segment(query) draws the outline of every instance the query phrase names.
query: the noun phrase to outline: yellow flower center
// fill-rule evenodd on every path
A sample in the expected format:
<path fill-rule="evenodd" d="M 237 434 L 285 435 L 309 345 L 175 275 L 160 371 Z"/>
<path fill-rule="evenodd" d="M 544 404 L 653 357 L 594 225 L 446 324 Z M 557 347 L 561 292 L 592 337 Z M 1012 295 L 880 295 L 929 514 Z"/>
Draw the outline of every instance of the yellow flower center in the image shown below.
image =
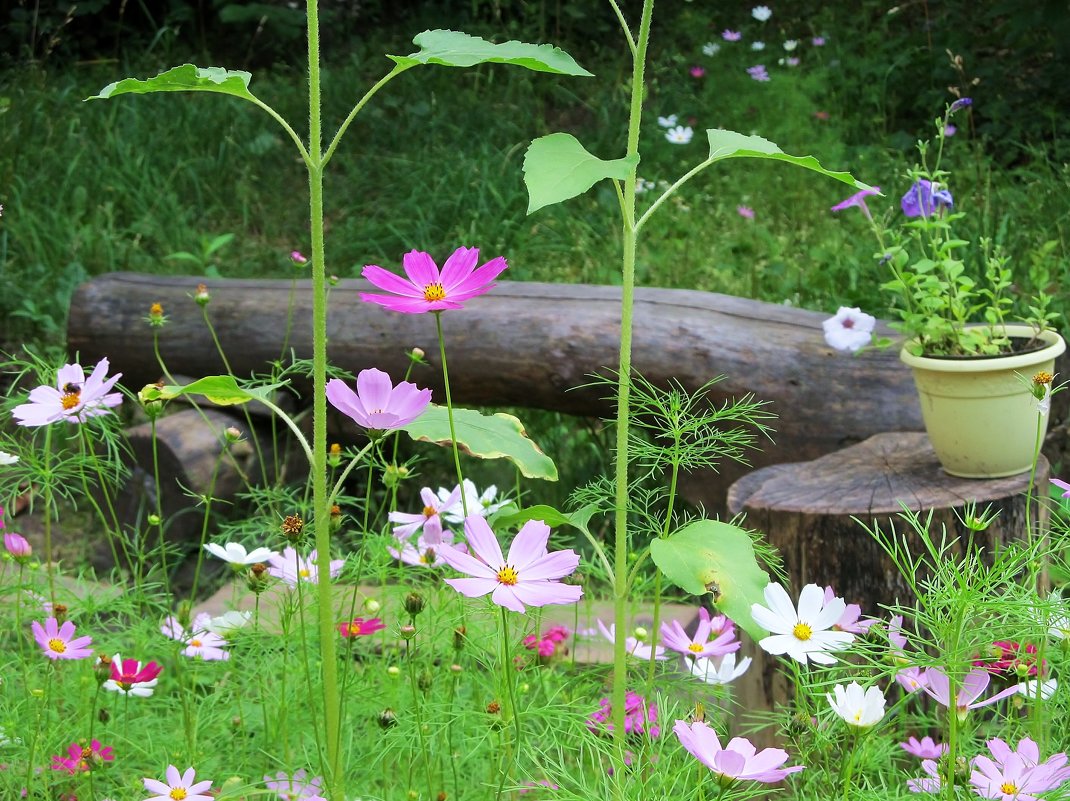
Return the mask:
<path fill-rule="evenodd" d="M 799 622 L 793 628 L 793 635 L 799 640 L 806 641 L 812 638 L 813 631 L 810 625 L 805 623 Z"/>
<path fill-rule="evenodd" d="M 169 797 L 175 801 L 184 801 L 187 797 L 187 789 L 180 787 L 170 789 Z"/>
<path fill-rule="evenodd" d="M 53 652 L 63 654 L 67 649 L 67 645 L 65 641 L 57 638 L 47 640 L 49 647 Z"/>
<path fill-rule="evenodd" d="M 695 653 L 699 653 L 704 650 L 704 646 L 698 643 L 693 642 L 688 646 L 689 650 Z"/>
<path fill-rule="evenodd" d="M 862 716 L 862 712 L 858 711 L 853 716 L 856 723 L 861 721 Z"/>
<path fill-rule="evenodd" d="M 429 302 L 444 300 L 446 296 L 446 293 L 442 284 L 437 282 L 429 284 L 424 287 L 424 299 Z"/>
<path fill-rule="evenodd" d="M 66 411 L 75 408 L 81 402 L 79 390 L 72 390 L 64 393 L 61 398 L 61 402 L 62 408 Z"/>
<path fill-rule="evenodd" d="M 202 641 L 198 639 L 192 639 L 190 642 L 190 646 L 195 647 L 197 648 L 202 647 Z"/>
<path fill-rule="evenodd" d="M 298 576 L 306 579 L 310 578 L 311 573 L 308 568 L 303 568 L 298 571 Z"/>
<path fill-rule="evenodd" d="M 425 518 L 429 518 L 435 515 L 437 511 L 434 507 L 430 506 L 425 506 L 422 512 Z"/>
<path fill-rule="evenodd" d="M 86 746 L 82 748 L 82 760 L 88 760 L 92 756 L 93 752 L 92 747 Z"/>
<path fill-rule="evenodd" d="M 513 567 L 507 565 L 501 568 L 497 573 L 497 579 L 499 583 L 510 586 L 518 584 L 518 575 L 516 571 Z"/>
<path fill-rule="evenodd" d="M 1006 795 L 1012 796 L 1016 795 L 1019 791 L 1018 787 L 1012 783 L 1008 782 L 1004 782 L 1000 787 L 1001 792 Z"/>

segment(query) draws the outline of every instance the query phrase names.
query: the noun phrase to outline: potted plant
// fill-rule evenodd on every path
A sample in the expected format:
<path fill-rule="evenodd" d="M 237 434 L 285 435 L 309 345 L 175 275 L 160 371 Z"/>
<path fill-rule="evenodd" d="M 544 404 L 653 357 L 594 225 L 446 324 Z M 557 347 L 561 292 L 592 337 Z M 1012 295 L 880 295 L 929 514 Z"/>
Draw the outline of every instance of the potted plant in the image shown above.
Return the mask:
<path fill-rule="evenodd" d="M 951 116 L 971 106 L 970 98 L 960 98 L 947 107 L 943 116 L 935 121 L 937 132 L 935 155 L 928 142 L 919 142 L 920 163 L 908 173 L 912 184 L 899 202 L 905 223 L 886 230 L 867 208 L 866 198 L 879 193 L 879 187 L 862 191 L 833 207 L 833 212 L 857 206 L 870 223 L 879 243 L 878 260 L 892 275 L 881 287 L 893 294 L 892 312 L 898 319 L 891 325 L 906 337 L 899 357 L 913 369 L 927 432 L 942 466 L 951 475 L 975 478 L 1010 476 L 1030 469 L 1046 429 L 1055 358 L 1065 351 L 1065 340 L 1049 326 L 1057 315 L 1049 309 L 1050 298 L 1042 294 L 1029 300 L 1017 314 L 1010 292 L 1013 282 L 1009 259 L 1000 246 L 980 239 L 980 269 L 971 270 L 962 256 L 971 243 L 954 235 L 953 226 L 965 213 L 956 210 L 949 184 L 950 173 L 940 167 Z M 857 350 L 870 343 L 887 346 L 891 340 L 873 338 L 874 319 L 856 309 L 843 309 L 825 324 L 826 340 L 839 349 Z"/>

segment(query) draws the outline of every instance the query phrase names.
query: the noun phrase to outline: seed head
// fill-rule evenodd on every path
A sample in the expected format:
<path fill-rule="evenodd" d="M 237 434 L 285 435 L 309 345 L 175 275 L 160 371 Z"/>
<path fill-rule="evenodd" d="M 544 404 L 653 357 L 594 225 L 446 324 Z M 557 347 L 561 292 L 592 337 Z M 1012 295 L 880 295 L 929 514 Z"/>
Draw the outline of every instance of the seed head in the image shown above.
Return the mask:
<path fill-rule="evenodd" d="M 297 544 L 301 542 L 304 528 L 304 522 L 300 515 L 294 514 L 285 516 L 281 526 L 284 537 L 292 544 Z"/>

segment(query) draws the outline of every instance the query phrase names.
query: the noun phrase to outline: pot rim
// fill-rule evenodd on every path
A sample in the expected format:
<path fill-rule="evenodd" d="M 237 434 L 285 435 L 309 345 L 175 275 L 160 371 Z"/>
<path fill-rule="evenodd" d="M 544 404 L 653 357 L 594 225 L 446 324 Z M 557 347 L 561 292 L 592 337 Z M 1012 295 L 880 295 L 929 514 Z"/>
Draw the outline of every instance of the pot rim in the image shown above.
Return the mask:
<path fill-rule="evenodd" d="M 1012 370 L 1026 368 L 1054 359 L 1067 350 L 1065 340 L 1057 331 L 1049 329 L 1041 332 L 1037 337 L 1048 343 L 1045 347 L 1027 353 L 960 359 L 951 359 L 917 356 L 909 353 L 905 347 L 900 352 L 900 360 L 911 367 L 929 370 L 949 372 L 986 372 L 994 369 L 1003 370 Z M 1036 330 L 1031 326 L 1020 324 L 1007 324 L 1005 328 L 1009 336 L 1033 336 Z"/>

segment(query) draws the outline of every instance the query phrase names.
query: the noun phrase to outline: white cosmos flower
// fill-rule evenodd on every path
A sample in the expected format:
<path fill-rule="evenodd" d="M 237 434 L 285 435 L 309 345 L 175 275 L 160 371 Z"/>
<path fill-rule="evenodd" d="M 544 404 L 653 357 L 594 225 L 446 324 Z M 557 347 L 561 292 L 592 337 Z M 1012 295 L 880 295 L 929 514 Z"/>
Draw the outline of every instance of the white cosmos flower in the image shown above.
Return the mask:
<path fill-rule="evenodd" d="M 771 582 L 763 592 L 768 607 L 753 603 L 751 612 L 754 622 L 773 633 L 759 642 L 760 647 L 774 655 L 787 655 L 804 664 L 809 660 L 822 664 L 833 664 L 838 660 L 827 652 L 845 649 L 855 638 L 848 632 L 831 630 L 846 610 L 846 602 L 840 597 L 825 603 L 823 589 L 815 584 L 806 584 L 800 595 L 797 610 L 784 588 Z"/>
<path fill-rule="evenodd" d="M 885 698 L 879 687 L 872 686 L 865 690 L 855 681 L 845 687 L 837 684 L 834 688 L 834 694 L 826 694 L 827 699 L 835 712 L 849 725 L 861 728 L 867 728 L 876 724 L 883 718 L 885 711 Z"/>
<path fill-rule="evenodd" d="M 635 637 L 625 637 L 625 648 L 627 653 L 643 661 L 650 661 L 652 653 L 652 646 L 643 643 Z M 599 618 L 596 622 L 599 633 L 612 644 L 615 644 L 615 625 L 606 626 Z M 655 644 L 653 654 L 656 660 L 665 660 L 669 658 L 665 654 L 665 647 Z"/>
<path fill-rule="evenodd" d="M 14 464 L 18 462 L 20 458 L 16 455 L 2 451 L 0 451 L 0 466 L 6 466 Z"/>
<path fill-rule="evenodd" d="M 790 39 L 783 42 L 783 46 L 784 50 L 789 52 L 794 51 L 797 47 L 799 42 L 795 39 Z"/>
<path fill-rule="evenodd" d="M 752 662 L 751 657 L 745 657 L 736 665 L 736 652 L 724 654 L 721 658 L 699 658 L 692 660 L 690 668 L 692 675 L 710 684 L 721 685 L 728 684 L 746 672 Z"/>
<path fill-rule="evenodd" d="M 714 42 L 707 42 L 702 48 L 703 54 L 707 56 L 714 56 L 720 51 L 721 47 L 720 45 Z"/>
<path fill-rule="evenodd" d="M 754 51 L 761 51 L 765 49 L 765 43 L 761 41 L 756 41 L 751 43 L 751 49 Z"/>
<path fill-rule="evenodd" d="M 876 321 L 873 316 L 862 312 L 859 308 L 840 307 L 835 316 L 824 321 L 823 327 L 825 339 L 828 345 L 838 350 L 844 350 L 853 352 L 858 350 L 872 341 L 872 334 Z"/>
<path fill-rule="evenodd" d="M 677 125 L 679 115 L 673 114 L 666 116 L 658 116 L 657 121 L 659 126 L 665 128 L 671 128 Z"/>
<path fill-rule="evenodd" d="M 269 549 L 264 547 L 256 548 L 248 553 L 243 545 L 231 542 L 223 546 L 215 543 L 205 543 L 204 548 L 214 556 L 235 566 L 244 566 L 267 562 L 274 553 Z"/>
<path fill-rule="evenodd" d="M 768 20 L 772 15 L 772 11 L 768 6 L 760 5 L 752 9 L 752 17 L 757 20 L 763 22 Z"/>
<path fill-rule="evenodd" d="M 496 501 L 497 493 L 496 485 L 491 485 L 481 494 L 470 479 L 464 478 L 463 483 L 464 498 L 469 515 L 477 515 L 481 517 L 488 517 L 506 505 L 509 501 L 504 499 Z M 464 508 L 460 496 L 459 488 L 455 486 L 452 491 L 440 486 L 437 495 L 440 502 L 439 513 L 443 520 L 448 523 L 458 525 L 463 524 L 465 519 Z"/>
<path fill-rule="evenodd" d="M 1058 685 L 1056 679 L 1051 679 L 1040 681 L 1034 679 L 1019 683 L 1016 688 L 1020 694 L 1031 700 L 1049 700 L 1056 692 Z"/>
<path fill-rule="evenodd" d="M 668 129 L 665 134 L 666 139 L 671 143 L 678 144 L 687 144 L 692 140 L 693 134 L 692 128 L 688 126 L 677 126 Z"/>
<path fill-rule="evenodd" d="M 206 631 L 225 637 L 235 630 L 243 627 L 249 623 L 252 617 L 252 612 L 246 611 L 231 610 L 219 616 L 210 618 L 203 621 L 203 626 Z"/>

